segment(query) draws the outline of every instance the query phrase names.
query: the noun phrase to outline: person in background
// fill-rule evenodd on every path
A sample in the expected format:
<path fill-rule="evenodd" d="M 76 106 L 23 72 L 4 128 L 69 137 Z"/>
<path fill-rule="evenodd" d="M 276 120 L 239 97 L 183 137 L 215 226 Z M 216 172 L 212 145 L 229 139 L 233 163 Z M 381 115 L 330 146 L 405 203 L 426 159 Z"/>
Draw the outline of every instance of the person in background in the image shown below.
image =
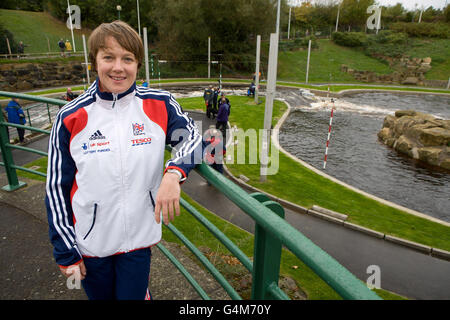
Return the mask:
<path fill-rule="evenodd" d="M 91 34 L 88 41 L 89 59 L 98 77 L 85 93 L 67 104 L 60 110 L 54 122 L 49 141 L 46 201 L 50 239 L 54 249 L 54 258 L 64 276 L 79 279 L 89 299 L 118 300 L 152 299 L 148 289 L 151 255 L 151 247 L 161 241 L 162 232 L 161 221 L 168 225 L 180 211 L 180 184 L 184 182 L 194 166 L 202 162 L 204 143 L 196 125 L 169 92 L 144 88 L 136 85 L 136 78 L 144 56 L 144 48 L 141 38 L 134 29 L 123 21 L 100 24 Z M 175 149 L 170 160 L 164 162 L 165 144 L 169 144 Z"/>
<path fill-rule="evenodd" d="M 61 38 L 59 42 L 58 43 L 58 47 L 60 48 L 61 56 L 65 57 L 65 54 L 66 46 L 62 38 Z"/>
<path fill-rule="evenodd" d="M 78 97 L 78 95 L 74 94 L 71 89 L 72 88 L 68 87 L 66 93 L 65 99 L 68 101 L 72 101 L 73 100 L 77 97 Z"/>
<path fill-rule="evenodd" d="M 218 101 L 220 89 L 218 87 L 214 87 L 213 90 L 213 101 L 212 114 L 212 118 L 213 120 L 216 116 L 218 112 Z"/>
<path fill-rule="evenodd" d="M 219 109 L 217 114 L 216 123 L 216 129 L 219 129 L 222 133 L 223 141 L 226 142 L 226 132 L 230 110 L 230 106 L 228 101 L 227 103 L 227 97 L 226 99 L 223 95 L 219 103 Z"/>
<path fill-rule="evenodd" d="M 207 151 L 205 155 L 206 161 L 211 167 L 223 175 L 223 169 L 224 157 L 226 153 L 226 149 L 225 142 L 223 138 L 222 133 L 216 129 L 209 129 L 205 134 L 205 141 L 207 145 L 206 149 Z"/>
<path fill-rule="evenodd" d="M 212 85 L 209 86 L 209 87 L 205 89 L 203 97 L 205 102 L 206 110 L 206 115 L 209 119 L 211 116 L 213 105 L 213 100 L 214 94 L 212 89 Z"/>
<path fill-rule="evenodd" d="M 26 123 L 25 115 L 22 108 L 18 102 L 18 98 L 12 98 L 12 99 L 8 104 L 5 110 L 7 114 L 7 118 L 10 123 L 25 125 Z M 20 143 L 26 142 L 25 141 L 24 135 L 25 133 L 25 129 L 20 128 L 16 128 L 18 133 Z"/>

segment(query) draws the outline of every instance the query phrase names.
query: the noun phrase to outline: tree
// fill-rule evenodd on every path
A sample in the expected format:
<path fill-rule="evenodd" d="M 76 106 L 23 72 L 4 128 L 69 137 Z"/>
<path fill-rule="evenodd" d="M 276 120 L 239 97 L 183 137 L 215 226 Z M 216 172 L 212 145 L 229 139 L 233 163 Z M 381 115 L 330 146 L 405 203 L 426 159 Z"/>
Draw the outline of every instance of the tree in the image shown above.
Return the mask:
<path fill-rule="evenodd" d="M 346 25 L 350 28 L 364 28 L 366 22 L 368 17 L 367 10 L 369 6 L 374 4 L 374 0 L 343 0 L 341 5 L 340 18 L 340 24 Z"/>

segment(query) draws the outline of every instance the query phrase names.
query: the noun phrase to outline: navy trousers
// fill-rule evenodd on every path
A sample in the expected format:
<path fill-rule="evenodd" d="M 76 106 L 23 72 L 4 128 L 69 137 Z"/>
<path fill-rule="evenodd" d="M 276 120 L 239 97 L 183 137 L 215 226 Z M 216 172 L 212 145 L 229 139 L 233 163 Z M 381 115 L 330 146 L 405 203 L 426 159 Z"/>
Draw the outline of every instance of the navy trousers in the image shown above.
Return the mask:
<path fill-rule="evenodd" d="M 147 248 L 102 258 L 83 258 L 87 273 L 85 279 L 81 281 L 83 287 L 87 295 L 90 300 L 143 300 L 150 297 L 148 290 L 151 256 L 151 248 Z"/>

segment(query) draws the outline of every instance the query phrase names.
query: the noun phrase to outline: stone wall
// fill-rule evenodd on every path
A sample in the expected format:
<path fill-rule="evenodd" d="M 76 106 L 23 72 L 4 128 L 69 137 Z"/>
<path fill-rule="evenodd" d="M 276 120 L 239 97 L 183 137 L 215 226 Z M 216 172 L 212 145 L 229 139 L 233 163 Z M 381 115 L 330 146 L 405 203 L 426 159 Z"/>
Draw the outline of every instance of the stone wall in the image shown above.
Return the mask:
<path fill-rule="evenodd" d="M 425 73 L 431 69 L 431 58 L 429 57 L 423 59 L 403 57 L 403 58 L 396 60 L 391 59 L 388 63 L 395 71 L 390 74 L 377 74 L 371 71 L 361 71 L 350 68 L 346 65 L 341 65 L 341 72 L 349 73 L 357 80 L 362 82 L 371 83 L 398 84 L 437 87 L 446 87 L 448 81 L 442 80 L 425 80 Z"/>
<path fill-rule="evenodd" d="M 382 130 L 378 133 L 378 137 L 387 145 L 394 148 L 395 150 L 412 158 L 428 163 L 428 164 L 450 170 L 450 120 L 442 120 L 429 115 L 411 110 L 400 110 L 395 113 L 395 116 L 389 115 L 385 118 Z"/>
<path fill-rule="evenodd" d="M 17 92 L 42 88 L 63 86 L 83 83 L 83 78 L 86 78 L 85 68 L 80 61 L 68 61 L 66 62 L 26 63 L 20 64 L 0 64 L 0 90 L 5 91 L 12 91 Z M 95 75 L 91 70 L 90 77 L 91 79 L 95 79 Z"/>

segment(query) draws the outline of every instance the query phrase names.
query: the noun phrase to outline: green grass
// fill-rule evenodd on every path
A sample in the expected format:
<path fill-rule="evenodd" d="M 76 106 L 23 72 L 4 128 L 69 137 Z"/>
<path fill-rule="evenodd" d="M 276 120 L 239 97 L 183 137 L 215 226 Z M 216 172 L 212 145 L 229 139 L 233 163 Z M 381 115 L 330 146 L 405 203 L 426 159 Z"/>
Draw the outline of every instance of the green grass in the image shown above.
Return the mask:
<path fill-rule="evenodd" d="M 308 77 L 309 82 L 320 82 L 329 83 L 331 74 L 331 82 L 354 83 L 357 81 L 350 75 L 340 71 L 341 65 L 346 64 L 350 68 L 358 70 L 369 70 L 381 74 L 386 74 L 391 72 L 390 68 L 385 64 L 375 59 L 368 57 L 364 53 L 348 48 L 336 45 L 330 39 L 318 39 L 319 48 L 315 50 L 311 50 L 309 74 Z M 305 82 L 306 76 L 307 58 L 308 50 L 302 50 L 298 51 L 279 51 L 278 80 L 301 82 Z"/>
<path fill-rule="evenodd" d="M 319 48 L 315 50 L 311 50 L 309 76 L 308 75 L 309 82 L 322 82 L 329 83 L 331 73 L 331 82 L 352 83 L 358 83 L 351 75 L 341 72 L 340 68 L 342 64 L 348 65 L 348 67 L 357 70 L 361 70 L 372 71 L 378 74 L 388 74 L 394 71 L 388 64 L 377 59 L 367 56 L 362 50 L 340 46 L 335 44 L 329 39 L 318 39 Z M 404 53 L 408 56 L 421 58 L 432 57 L 432 69 L 424 75 L 426 79 L 448 80 L 450 73 L 450 39 L 412 39 L 411 44 Z M 305 82 L 306 77 L 307 55 L 307 50 L 300 50 L 296 51 L 279 51 L 278 80 L 285 81 Z"/>
<path fill-rule="evenodd" d="M 287 250 L 283 250 L 282 254 L 281 271 L 281 275 L 288 276 L 294 279 L 311 300 L 332 300 L 341 299 L 339 295 L 302 262 Z M 207 247 L 219 255 L 232 255 L 229 251 L 202 225 L 184 209 L 182 208 L 180 216 L 175 219 L 172 223 L 192 242 L 198 247 Z M 191 199 L 183 192 L 182 197 L 186 200 L 211 222 L 223 232 L 249 257 L 253 257 L 253 246 L 254 236 L 247 232 L 220 218 L 207 210 Z M 236 277 L 238 272 L 240 277 L 249 273 L 246 269 L 242 272 L 242 267 L 232 268 L 228 265 L 228 270 L 219 270 L 226 272 L 224 274 L 228 281 L 233 281 L 232 276 Z M 163 239 L 169 242 L 182 243 L 167 228 L 163 228 Z M 292 266 L 297 266 L 297 269 L 293 269 Z M 235 269 L 239 269 L 237 273 Z"/>
<path fill-rule="evenodd" d="M 26 45 L 24 53 L 44 53 L 48 52 L 48 38 L 50 45 L 50 52 L 60 52 L 57 43 L 60 38 L 67 39 L 72 43 L 72 48 L 74 47 L 71 36 L 71 31 L 67 27 L 65 23 L 56 19 L 49 14 L 44 12 L 35 12 L 15 10 L 0 9 L 0 19 L 4 25 L 14 36 L 16 42 L 22 41 Z M 83 52 L 82 34 L 85 34 L 86 40 L 92 30 L 87 29 L 74 29 L 75 44 L 77 52 Z"/>
<path fill-rule="evenodd" d="M 414 57 L 420 58 L 431 57 L 432 59 L 431 65 L 432 69 L 424 75 L 426 79 L 433 79 L 448 80 L 450 76 L 450 39 L 413 39 L 412 45 L 404 54 Z"/>
<path fill-rule="evenodd" d="M 450 251 L 450 228 L 426 219 L 421 218 L 383 204 L 344 187 L 325 178 L 304 167 L 281 152 L 279 154 L 279 169 L 277 174 L 268 176 L 265 183 L 259 182 L 260 172 L 260 164 L 248 164 L 248 151 L 246 151 L 246 164 L 226 164 L 235 176 L 244 175 L 250 179 L 249 183 L 254 186 L 276 196 L 308 208 L 315 204 L 335 211 L 344 213 L 348 215 L 348 221 L 383 233 L 392 235 L 433 247 Z M 257 105 L 248 97 L 233 97 L 229 97 L 232 106 L 229 123 L 245 130 L 252 129 L 258 129 L 262 127 L 264 115 L 264 103 Z M 286 109 L 284 103 L 276 101 L 274 105 L 273 118 L 273 125 Z M 185 109 L 202 101 L 196 98 L 178 99 Z M 248 143 L 245 144 L 248 150 Z"/>

